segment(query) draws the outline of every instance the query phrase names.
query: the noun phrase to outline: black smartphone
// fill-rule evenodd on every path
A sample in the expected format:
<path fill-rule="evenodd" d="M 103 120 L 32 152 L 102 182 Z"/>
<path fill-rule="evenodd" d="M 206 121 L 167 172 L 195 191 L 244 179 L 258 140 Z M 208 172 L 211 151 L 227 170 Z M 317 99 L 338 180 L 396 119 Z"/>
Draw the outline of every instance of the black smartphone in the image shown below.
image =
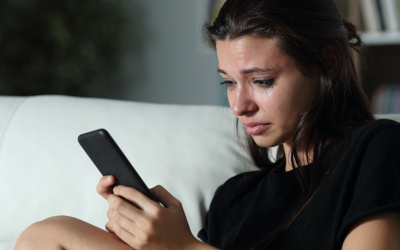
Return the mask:
<path fill-rule="evenodd" d="M 122 185 L 134 188 L 141 192 L 154 201 L 158 202 L 158 201 L 151 192 L 123 153 L 111 136 L 105 129 L 100 129 L 79 135 L 78 141 L 84 150 L 96 166 L 103 176 L 112 175 L 115 177 L 115 182 L 113 186 Z"/>

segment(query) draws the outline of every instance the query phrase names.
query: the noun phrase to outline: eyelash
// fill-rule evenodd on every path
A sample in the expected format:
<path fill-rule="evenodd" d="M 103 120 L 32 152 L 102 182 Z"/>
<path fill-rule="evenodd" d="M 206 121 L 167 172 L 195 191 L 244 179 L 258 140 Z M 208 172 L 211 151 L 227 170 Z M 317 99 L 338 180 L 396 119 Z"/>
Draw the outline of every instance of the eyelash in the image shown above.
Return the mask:
<path fill-rule="evenodd" d="M 268 88 L 272 87 L 272 86 L 274 83 L 274 79 L 270 79 L 266 80 L 254 80 L 253 83 L 257 83 L 260 87 Z"/>
<path fill-rule="evenodd" d="M 266 80 L 254 80 L 253 83 L 255 83 L 259 85 L 259 87 L 266 88 L 271 88 L 274 82 L 274 79 L 270 79 Z M 222 85 L 226 85 L 228 88 L 232 86 L 235 83 L 232 81 L 225 81 L 220 83 Z"/>
<path fill-rule="evenodd" d="M 227 87 L 233 84 L 233 81 L 224 81 L 219 84 L 224 85 L 228 86 Z"/>

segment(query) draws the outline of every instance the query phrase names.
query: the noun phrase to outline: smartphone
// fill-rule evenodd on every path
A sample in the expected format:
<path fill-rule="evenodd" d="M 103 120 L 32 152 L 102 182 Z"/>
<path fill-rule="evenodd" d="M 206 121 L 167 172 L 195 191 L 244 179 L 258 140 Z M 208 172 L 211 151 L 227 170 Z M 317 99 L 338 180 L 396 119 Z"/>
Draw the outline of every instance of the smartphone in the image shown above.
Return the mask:
<path fill-rule="evenodd" d="M 151 192 L 116 143 L 108 132 L 104 129 L 100 129 L 79 135 L 78 140 L 79 143 L 101 173 L 103 176 L 110 175 L 115 176 L 115 182 L 113 186 L 122 185 L 134 188 L 141 192 L 154 201 L 158 202 L 158 201 Z"/>

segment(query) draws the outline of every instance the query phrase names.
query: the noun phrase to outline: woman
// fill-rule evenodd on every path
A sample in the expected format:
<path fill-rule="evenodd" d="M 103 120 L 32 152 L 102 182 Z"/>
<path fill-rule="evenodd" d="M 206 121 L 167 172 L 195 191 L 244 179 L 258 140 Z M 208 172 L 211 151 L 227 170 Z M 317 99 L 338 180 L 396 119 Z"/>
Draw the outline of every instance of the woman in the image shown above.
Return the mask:
<path fill-rule="evenodd" d="M 206 26 L 205 30 L 212 45 L 216 49 L 219 61 L 219 71 L 227 87 L 227 96 L 233 112 L 244 126 L 248 135 L 248 145 L 252 158 L 260 170 L 241 174 L 230 179 L 218 188 L 206 217 L 205 226 L 198 235 L 205 243 L 199 241 L 191 234 L 180 202 L 159 185 L 151 190 L 165 207 L 150 200 L 134 189 L 118 186 L 110 193 L 109 188 L 114 182 L 113 177 L 103 177 L 96 190 L 109 202 L 107 232 L 76 219 L 65 217 L 54 217 L 35 224 L 23 231 L 14 249 L 204 249 L 383 249 L 400 249 L 400 171 L 400 124 L 387 120 L 375 121 L 357 79 L 351 51 L 362 45 L 353 25 L 341 19 L 333 0 L 227 0 L 214 23 Z M 269 158 L 268 148 L 279 145 L 276 163 Z"/>

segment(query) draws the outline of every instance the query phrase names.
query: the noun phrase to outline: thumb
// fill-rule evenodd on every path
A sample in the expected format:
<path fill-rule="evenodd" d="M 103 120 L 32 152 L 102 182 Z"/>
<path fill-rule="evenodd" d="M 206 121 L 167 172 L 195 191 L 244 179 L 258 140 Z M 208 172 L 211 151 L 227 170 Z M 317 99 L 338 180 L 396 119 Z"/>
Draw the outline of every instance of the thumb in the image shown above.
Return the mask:
<path fill-rule="evenodd" d="M 178 200 L 168 192 L 165 188 L 160 185 L 158 185 L 154 187 L 150 189 L 150 190 L 163 205 L 167 208 L 176 207 L 181 205 L 180 201 Z"/>

